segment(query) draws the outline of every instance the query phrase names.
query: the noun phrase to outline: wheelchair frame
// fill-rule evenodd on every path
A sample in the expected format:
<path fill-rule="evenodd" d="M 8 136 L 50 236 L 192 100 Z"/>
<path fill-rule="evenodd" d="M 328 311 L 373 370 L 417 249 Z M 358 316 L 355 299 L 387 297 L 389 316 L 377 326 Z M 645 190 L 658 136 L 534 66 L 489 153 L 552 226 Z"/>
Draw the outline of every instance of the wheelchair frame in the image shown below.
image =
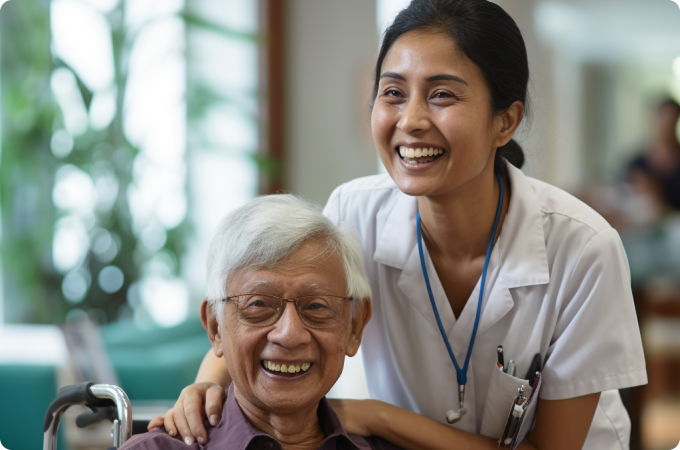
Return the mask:
<path fill-rule="evenodd" d="M 112 433 L 114 445 L 107 450 L 115 450 L 131 437 L 133 428 L 132 413 L 130 402 L 128 397 L 120 387 L 112 385 L 98 384 L 91 382 L 81 383 L 81 384 L 63 387 L 59 390 L 56 398 L 50 405 L 46 413 L 43 425 L 44 437 L 43 450 L 57 450 L 57 434 L 60 421 L 65 410 L 74 405 L 83 405 L 89 407 L 94 413 L 85 413 L 78 417 L 77 422 L 78 426 L 82 427 L 99 421 L 108 418 L 113 420 Z M 111 414 L 114 407 L 116 414 Z"/>

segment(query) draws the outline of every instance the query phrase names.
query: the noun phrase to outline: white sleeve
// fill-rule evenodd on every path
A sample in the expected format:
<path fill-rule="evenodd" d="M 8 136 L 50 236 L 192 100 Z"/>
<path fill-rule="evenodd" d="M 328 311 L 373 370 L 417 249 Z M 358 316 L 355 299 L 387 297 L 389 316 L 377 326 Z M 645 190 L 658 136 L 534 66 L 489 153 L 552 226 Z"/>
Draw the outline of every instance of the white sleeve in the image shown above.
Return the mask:
<path fill-rule="evenodd" d="M 551 400 L 571 398 L 608 390 L 646 384 L 647 378 L 640 333 L 632 296 L 628 263 L 621 241 L 615 230 L 608 229 L 593 236 L 584 247 L 561 294 L 562 302 L 543 370 L 543 384 L 540 397 Z"/>
<path fill-rule="evenodd" d="M 323 214 L 330 219 L 333 223 L 337 225 L 341 223 L 341 218 L 340 201 L 341 191 L 344 185 L 341 185 L 333 190 L 323 210 Z"/>

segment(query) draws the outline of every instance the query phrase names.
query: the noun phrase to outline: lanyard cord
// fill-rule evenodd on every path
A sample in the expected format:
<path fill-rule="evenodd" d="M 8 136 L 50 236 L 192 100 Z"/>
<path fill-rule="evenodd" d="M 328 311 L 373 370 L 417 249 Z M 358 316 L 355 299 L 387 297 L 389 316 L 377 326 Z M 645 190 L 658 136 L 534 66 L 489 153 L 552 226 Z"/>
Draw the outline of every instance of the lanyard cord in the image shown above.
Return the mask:
<path fill-rule="evenodd" d="M 439 329 L 457 374 L 457 381 L 459 385 L 465 385 L 467 381 L 467 371 L 478 328 L 481 312 L 486 276 L 490 257 L 499 220 L 503 202 L 503 183 L 500 174 L 496 173 L 499 182 L 500 192 L 496 215 L 491 237 L 487 249 L 482 275 L 478 302 L 475 320 L 471 338 L 462 370 L 456 360 L 443 326 L 434 299 L 426 267 L 423 250 L 421 231 L 421 220 L 419 210 L 417 214 L 417 235 L 418 247 L 421 265 L 429 297 Z"/>

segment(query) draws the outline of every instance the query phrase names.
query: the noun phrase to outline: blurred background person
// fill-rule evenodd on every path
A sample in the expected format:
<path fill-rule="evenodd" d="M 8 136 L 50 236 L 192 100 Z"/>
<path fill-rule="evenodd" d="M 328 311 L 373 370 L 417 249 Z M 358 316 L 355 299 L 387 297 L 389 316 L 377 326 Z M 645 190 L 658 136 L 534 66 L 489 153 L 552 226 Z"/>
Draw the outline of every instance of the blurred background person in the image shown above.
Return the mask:
<path fill-rule="evenodd" d="M 659 209 L 680 211 L 680 143 L 678 135 L 680 116 L 680 105 L 672 99 L 666 99 L 658 107 L 654 115 L 651 127 L 652 135 L 648 148 L 640 155 L 633 160 L 627 170 L 626 180 L 635 190 L 648 196 L 650 202 L 659 205 Z"/>
<path fill-rule="evenodd" d="M 669 214 L 680 212 L 680 143 L 679 139 L 680 121 L 680 105 L 671 98 L 667 98 L 658 104 L 649 121 L 650 136 L 646 145 L 626 164 L 622 166 L 620 179 L 610 184 L 595 185 L 585 188 L 580 195 L 604 216 L 611 224 L 624 233 L 634 230 L 646 229 Z"/>

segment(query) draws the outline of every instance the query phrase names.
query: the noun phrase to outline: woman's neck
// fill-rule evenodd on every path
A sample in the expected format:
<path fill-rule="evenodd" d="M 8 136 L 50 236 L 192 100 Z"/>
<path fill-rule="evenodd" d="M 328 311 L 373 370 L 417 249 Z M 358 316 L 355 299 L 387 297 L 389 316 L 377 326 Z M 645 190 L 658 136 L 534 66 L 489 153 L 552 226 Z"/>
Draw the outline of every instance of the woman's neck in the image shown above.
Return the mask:
<path fill-rule="evenodd" d="M 485 255 L 494 224 L 500 190 L 497 177 L 492 168 L 487 167 L 481 174 L 456 190 L 445 195 L 418 197 L 418 205 L 421 217 L 423 238 L 432 256 L 449 260 L 465 261 L 474 260 Z M 509 183 L 504 179 L 504 199 L 495 239 L 498 238 L 508 207 L 510 194 Z"/>
<path fill-rule="evenodd" d="M 277 414 L 252 404 L 235 390 L 235 397 L 244 415 L 251 425 L 258 430 L 270 435 L 280 442 L 284 450 L 315 450 L 325 438 L 325 434 L 321 428 L 317 413 L 318 406 L 308 408 L 288 414 Z"/>

